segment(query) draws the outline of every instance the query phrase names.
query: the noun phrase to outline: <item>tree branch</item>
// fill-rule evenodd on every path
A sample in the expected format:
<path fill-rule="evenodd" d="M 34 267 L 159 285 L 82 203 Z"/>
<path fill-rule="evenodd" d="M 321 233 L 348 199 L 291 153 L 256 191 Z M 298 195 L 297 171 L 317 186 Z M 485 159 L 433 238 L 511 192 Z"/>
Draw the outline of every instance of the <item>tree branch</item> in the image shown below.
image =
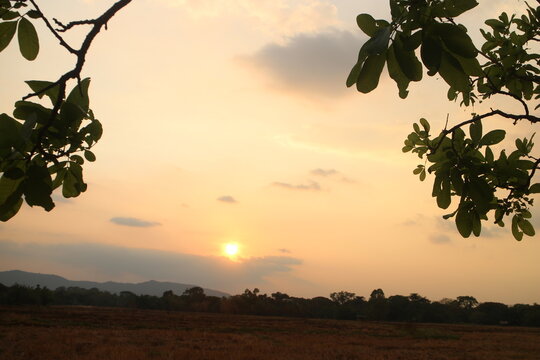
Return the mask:
<path fill-rule="evenodd" d="M 53 123 L 58 115 L 66 95 L 67 82 L 71 79 L 80 79 L 80 75 L 85 62 L 86 56 L 92 42 L 99 32 L 116 13 L 131 2 L 133 0 L 118 0 L 115 4 L 99 17 L 93 21 L 93 27 L 86 36 L 79 50 L 74 50 L 68 45 L 62 45 L 72 53 L 76 54 L 77 58 L 76 64 L 74 68 L 63 75 L 55 82 L 44 88 L 39 91 L 26 95 L 23 100 L 45 93 L 48 90 L 57 86 L 59 87 L 59 91 L 56 103 L 55 103 L 48 120 L 39 131 L 36 144 L 30 153 L 29 160 L 41 149 L 41 144 L 46 133 Z M 49 29 L 60 39 L 61 38 L 52 27 L 48 21 L 43 15 L 37 6 L 34 0 L 29 0 L 41 14 Z"/>
<path fill-rule="evenodd" d="M 67 49 L 70 53 L 75 54 L 77 53 L 75 49 L 70 46 L 58 33 L 52 26 L 49 21 L 45 16 L 35 1 L 36 0 L 29 0 L 35 8 L 40 14 L 47 27 L 59 41 L 62 46 Z"/>

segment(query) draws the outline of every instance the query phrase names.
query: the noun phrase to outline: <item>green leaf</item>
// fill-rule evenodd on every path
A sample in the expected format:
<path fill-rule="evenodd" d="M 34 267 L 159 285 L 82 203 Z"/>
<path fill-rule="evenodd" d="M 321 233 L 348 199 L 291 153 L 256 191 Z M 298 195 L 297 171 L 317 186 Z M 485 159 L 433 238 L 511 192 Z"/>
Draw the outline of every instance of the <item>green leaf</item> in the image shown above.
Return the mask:
<path fill-rule="evenodd" d="M 23 184 L 23 190 L 27 204 L 31 206 L 41 206 L 47 211 L 51 211 L 55 205 L 51 198 L 52 190 L 52 179 L 46 167 L 41 166 L 34 164 L 29 167 L 27 171 L 27 178 Z"/>
<path fill-rule="evenodd" d="M 41 17 L 41 13 L 39 11 L 35 10 L 31 10 L 29 11 L 25 14 L 31 18 L 36 19 L 40 17 Z"/>
<path fill-rule="evenodd" d="M 386 53 L 392 29 L 391 26 L 387 26 L 381 28 L 376 32 L 374 36 L 369 39 L 362 47 L 361 51 L 363 50 L 369 55 L 378 55 Z"/>
<path fill-rule="evenodd" d="M 410 82 L 408 78 L 403 72 L 400 67 L 396 58 L 394 50 L 394 45 L 392 44 L 389 48 L 387 54 L 387 68 L 389 75 L 396 83 L 398 87 L 399 93 L 399 98 L 405 99 L 408 95 L 407 89 Z"/>
<path fill-rule="evenodd" d="M 470 213 L 468 214 L 472 215 L 472 233 L 477 237 L 479 237 L 481 233 L 481 221 L 479 216 L 478 213 L 474 212 L 472 214 Z"/>
<path fill-rule="evenodd" d="M 357 23 L 359 27 L 364 33 L 370 37 L 373 37 L 378 29 L 376 23 L 374 19 L 371 15 L 363 13 L 364 14 L 359 14 L 356 19 Z"/>
<path fill-rule="evenodd" d="M 459 26 L 454 24 L 448 23 L 437 23 L 434 27 L 435 31 L 441 38 L 447 48 L 452 52 L 460 56 L 467 58 L 473 58 L 477 56 L 477 51 L 471 39 L 465 31 Z"/>
<path fill-rule="evenodd" d="M 451 87 L 461 92 L 469 92 L 470 88 L 469 77 L 466 75 L 457 59 L 447 52 L 443 51 L 441 59 L 441 63 L 439 69 L 439 73 L 443 78 Z"/>
<path fill-rule="evenodd" d="M 512 233 L 514 237 L 517 241 L 521 241 L 523 237 L 523 231 L 522 233 L 519 229 L 518 222 L 518 218 L 515 214 L 512 219 Z"/>
<path fill-rule="evenodd" d="M 481 146 L 490 145 L 494 145 L 499 143 L 503 140 L 504 140 L 506 133 L 504 130 L 498 129 L 500 130 L 494 130 L 487 133 L 480 141 L 479 145 Z"/>
<path fill-rule="evenodd" d="M 376 88 L 378 85 L 381 73 L 384 67 L 386 60 L 386 54 L 381 54 L 379 55 L 370 55 L 364 63 L 357 82 L 357 90 L 363 93 L 368 93 Z"/>
<path fill-rule="evenodd" d="M 529 193 L 533 194 L 534 193 L 540 193 L 540 183 L 536 183 L 532 185 L 531 185 L 529 189 Z"/>
<path fill-rule="evenodd" d="M 430 130 L 430 125 L 428 121 L 424 118 L 419 119 L 420 123 L 426 132 L 429 132 Z"/>
<path fill-rule="evenodd" d="M 66 198 L 76 197 L 86 190 L 87 186 L 83 180 L 82 167 L 78 164 L 70 161 L 70 165 L 64 177 L 62 192 L 63 196 Z"/>
<path fill-rule="evenodd" d="M 41 81 L 33 80 L 31 81 L 25 81 L 29 86 L 35 93 L 39 93 L 37 97 L 41 98 L 45 95 L 49 97 L 53 105 L 57 103 L 56 102 L 58 98 L 58 93 L 59 91 L 58 86 L 55 86 L 45 91 L 46 92 L 41 92 L 42 90 L 54 83 L 47 81 Z"/>
<path fill-rule="evenodd" d="M 0 114 L 0 149 L 10 149 L 13 147 L 18 148 L 24 144 L 24 141 L 21 136 L 20 130 L 22 126 L 19 122 L 5 114 Z"/>
<path fill-rule="evenodd" d="M 462 237 L 467 238 L 470 236 L 473 230 L 473 219 L 467 211 L 463 209 L 459 209 L 456 215 L 455 220 L 457 228 Z"/>
<path fill-rule="evenodd" d="M 22 204 L 22 192 L 19 186 L 21 182 L 21 179 L 15 180 L 9 179 L 4 176 L 0 177 L 0 221 L 6 222 L 15 215 L 16 215 L 20 208 Z"/>
<path fill-rule="evenodd" d="M 485 153 L 485 157 L 486 161 L 488 164 L 493 162 L 494 160 L 494 155 L 491 149 L 492 148 L 486 147 Z"/>
<path fill-rule="evenodd" d="M 8 21 L 6 22 L 1 22 L 0 25 L 0 52 L 4 50 L 9 44 L 14 36 L 15 33 L 17 28 L 17 22 L 15 21 Z"/>
<path fill-rule="evenodd" d="M 349 87 L 350 87 L 356 83 L 358 79 L 362 67 L 362 63 L 358 62 L 352 68 L 349 75 L 346 81 L 346 86 Z"/>
<path fill-rule="evenodd" d="M 88 150 L 87 149 L 84 153 L 84 157 L 90 162 L 94 162 L 96 159 L 96 157 L 94 153 Z"/>
<path fill-rule="evenodd" d="M 21 53 L 26 59 L 31 61 L 35 59 L 39 52 L 39 41 L 37 33 L 33 24 L 27 19 L 23 17 L 19 20 L 18 27 L 18 34 L 19 48 Z"/>
<path fill-rule="evenodd" d="M 535 232 L 534 228 L 531 223 L 527 220 L 526 219 L 522 219 L 518 221 L 518 225 L 521 230 L 523 231 L 523 233 L 529 236 L 535 236 Z"/>
<path fill-rule="evenodd" d="M 427 32 L 422 41 L 421 50 L 421 58 L 423 63 L 429 71 L 428 70 L 428 75 L 432 76 L 436 74 L 439 70 L 441 64 L 442 58 L 442 46 L 440 40 Z"/>
<path fill-rule="evenodd" d="M 442 180 L 442 187 L 440 192 L 438 193 L 437 198 L 437 203 L 440 208 L 445 209 L 446 209 L 450 206 L 451 202 L 451 190 L 450 181 L 447 177 Z"/>
<path fill-rule="evenodd" d="M 470 124 L 469 132 L 471 137 L 472 141 L 477 144 L 481 140 L 482 136 L 482 124 L 480 120 L 478 120 Z"/>
<path fill-rule="evenodd" d="M 82 120 L 87 116 L 89 108 L 88 90 L 90 82 L 90 78 L 85 78 L 73 88 L 66 100 L 63 104 L 60 112 L 60 116 L 63 122 L 65 122 L 69 128 L 78 129 Z"/>
<path fill-rule="evenodd" d="M 410 81 L 420 81 L 422 78 L 422 65 L 415 55 L 414 51 L 409 51 L 405 50 L 400 36 L 399 36 L 394 39 L 393 46 L 395 57 L 402 71 L 407 77 Z"/>

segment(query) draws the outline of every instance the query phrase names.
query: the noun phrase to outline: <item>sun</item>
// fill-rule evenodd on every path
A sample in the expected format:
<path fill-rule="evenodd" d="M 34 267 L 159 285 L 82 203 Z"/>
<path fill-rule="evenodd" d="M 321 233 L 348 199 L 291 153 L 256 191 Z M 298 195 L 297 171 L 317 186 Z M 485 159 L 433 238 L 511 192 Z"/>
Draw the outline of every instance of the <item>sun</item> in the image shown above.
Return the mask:
<path fill-rule="evenodd" d="M 235 258 L 239 251 L 239 245 L 236 243 L 226 243 L 224 246 L 224 254 L 230 258 Z"/>

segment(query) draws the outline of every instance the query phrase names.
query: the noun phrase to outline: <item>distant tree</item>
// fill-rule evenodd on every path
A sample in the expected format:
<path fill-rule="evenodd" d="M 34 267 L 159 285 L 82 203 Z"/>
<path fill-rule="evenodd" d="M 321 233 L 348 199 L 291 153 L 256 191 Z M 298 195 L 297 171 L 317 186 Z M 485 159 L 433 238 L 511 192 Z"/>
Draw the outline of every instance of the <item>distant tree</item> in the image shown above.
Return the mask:
<path fill-rule="evenodd" d="M 191 302 L 195 302 L 202 301 L 206 296 L 203 288 L 197 286 L 195 287 L 189 288 L 184 291 L 182 295 L 182 297 L 188 298 L 187 299 Z"/>
<path fill-rule="evenodd" d="M 532 153 L 534 134 L 515 141 L 515 148 L 505 144 L 498 156 L 494 153 L 501 148 L 500 143 L 505 139 L 506 131 L 502 129 L 483 132 L 483 122 L 497 118 L 505 119 L 509 125 L 520 123 L 539 124 L 540 120 L 536 112 L 540 95 L 540 58 L 534 44 L 540 40 L 540 7 L 534 8 L 524 1 L 524 15 L 502 13 L 498 18 L 486 20 L 487 29 L 481 31 L 485 41 L 478 49 L 474 44 L 465 26 L 456 22 L 455 18 L 477 6 L 477 0 L 390 0 L 391 21 L 375 20 L 370 14 L 360 14 L 357 18 L 358 27 L 370 38 L 360 49 L 358 59 L 347 80 L 347 86 L 356 85 L 358 92 L 367 93 L 377 88 L 382 71 L 386 64 L 390 78 L 396 81 L 400 98 L 407 98 L 409 82 L 422 80 L 424 66 L 429 76 L 439 75 L 449 86 L 447 96 L 450 101 L 459 101 L 462 106 L 471 107 L 478 101 L 493 100 L 494 109 L 484 113 L 476 113 L 472 107 L 470 117 L 450 126 L 448 119 L 443 130 L 434 134 L 428 121 L 423 118 L 413 125 L 414 131 L 407 137 L 403 151 L 416 153 L 423 161 L 413 172 L 423 181 L 428 173 L 435 174 L 432 195 L 441 209 L 449 209 L 453 198 L 457 198 L 457 205 L 444 219 L 454 218 L 459 233 L 464 237 L 481 235 L 482 220 L 487 221 L 490 214 L 494 223 L 504 227 L 504 217 L 511 216 L 512 235 L 519 241 L 524 235 L 535 236 L 535 231 L 530 221 L 534 194 L 540 193 L 540 183 L 535 183 L 535 175 L 540 166 L 540 158 Z M 502 104 L 497 100 L 501 96 L 515 102 L 517 110 L 497 108 Z"/>
<path fill-rule="evenodd" d="M 338 292 L 334 292 L 330 294 L 330 299 L 340 305 L 342 305 L 352 301 L 356 298 L 356 294 L 351 292 L 344 291 L 340 291 Z"/>
<path fill-rule="evenodd" d="M 371 292 L 369 300 L 370 302 L 383 300 L 385 299 L 385 295 L 383 290 L 381 289 L 376 289 Z"/>
<path fill-rule="evenodd" d="M 102 136 L 102 126 L 89 107 L 88 89 L 90 82 L 89 78 L 82 79 L 82 71 L 88 51 L 94 39 L 100 31 L 118 11 L 131 2 L 131 0 L 119 0 L 100 16 L 91 20 L 73 21 L 65 24 L 54 18 L 55 27 L 40 9 L 36 0 L 0 0 L 0 53 L 8 46 L 16 34 L 21 55 L 27 60 L 35 60 L 40 50 L 39 36 L 32 22 L 42 21 L 47 29 L 67 52 L 74 55 L 76 59 L 74 67 L 55 81 L 26 81 L 32 92 L 16 102 L 12 117 L 4 113 L 0 114 L 0 221 L 7 221 L 18 212 L 24 200 L 29 206 L 39 206 L 50 212 L 55 205 L 51 196 L 54 189 L 61 186 L 63 196 L 67 198 L 76 197 L 86 190 L 87 186 L 83 179 L 83 165 L 85 160 L 93 162 L 96 158 L 91 149 Z M 86 25 L 91 27 L 79 48 L 70 45 L 64 36 L 65 32 Z M 29 99 L 46 96 L 50 101 L 50 107 L 46 107 L 39 103 L 28 101 Z M 73 81 L 77 82 L 68 93 L 69 83 Z M 10 67 L 2 66 L 7 71 Z"/>
<path fill-rule="evenodd" d="M 478 306 L 478 302 L 475 297 L 469 296 L 458 296 L 456 300 L 459 307 L 465 309 L 472 309 Z"/>

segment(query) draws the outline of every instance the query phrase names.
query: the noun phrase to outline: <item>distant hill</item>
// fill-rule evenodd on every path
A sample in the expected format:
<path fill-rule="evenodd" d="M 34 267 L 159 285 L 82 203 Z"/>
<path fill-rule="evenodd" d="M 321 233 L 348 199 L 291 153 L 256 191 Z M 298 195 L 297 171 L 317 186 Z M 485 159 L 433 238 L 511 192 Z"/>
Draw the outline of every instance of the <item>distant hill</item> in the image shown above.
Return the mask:
<path fill-rule="evenodd" d="M 53 290 L 59 287 L 78 287 L 88 289 L 95 288 L 113 293 L 119 293 L 122 291 L 129 291 L 138 295 L 145 295 L 162 296 L 163 292 L 171 290 L 177 295 L 181 295 L 186 289 L 191 288 L 198 285 L 168 282 L 150 281 L 139 283 L 100 282 L 82 281 L 72 281 L 56 275 L 34 273 L 17 270 L 0 272 L 0 283 L 9 286 L 16 284 L 31 286 L 39 285 Z M 231 295 L 229 294 L 215 290 L 203 288 L 207 296 L 227 297 Z"/>

